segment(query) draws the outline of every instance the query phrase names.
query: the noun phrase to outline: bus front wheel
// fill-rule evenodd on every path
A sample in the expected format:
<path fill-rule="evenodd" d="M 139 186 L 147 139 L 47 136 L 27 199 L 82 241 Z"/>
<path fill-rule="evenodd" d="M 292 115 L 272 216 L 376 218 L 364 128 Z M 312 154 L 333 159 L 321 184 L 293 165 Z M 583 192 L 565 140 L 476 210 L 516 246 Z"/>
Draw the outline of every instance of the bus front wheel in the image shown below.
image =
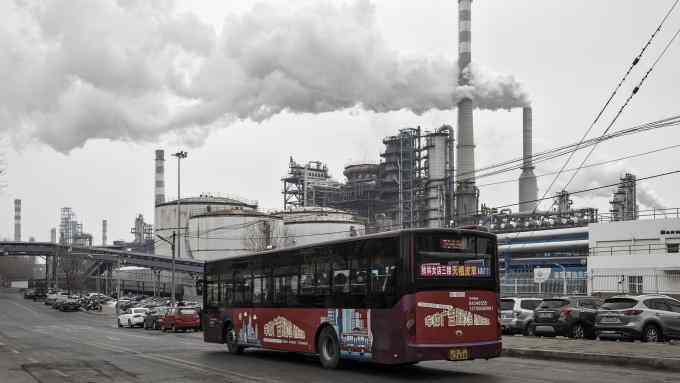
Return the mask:
<path fill-rule="evenodd" d="M 244 347 L 239 345 L 238 344 L 237 336 L 232 324 L 228 323 L 225 329 L 225 342 L 228 352 L 232 354 L 242 354 Z"/>
<path fill-rule="evenodd" d="M 321 363 L 324 368 L 333 369 L 338 367 L 340 359 L 340 355 L 339 342 L 333 328 L 329 326 L 323 329 L 320 334 L 317 343 L 317 348 L 320 358 Z"/>

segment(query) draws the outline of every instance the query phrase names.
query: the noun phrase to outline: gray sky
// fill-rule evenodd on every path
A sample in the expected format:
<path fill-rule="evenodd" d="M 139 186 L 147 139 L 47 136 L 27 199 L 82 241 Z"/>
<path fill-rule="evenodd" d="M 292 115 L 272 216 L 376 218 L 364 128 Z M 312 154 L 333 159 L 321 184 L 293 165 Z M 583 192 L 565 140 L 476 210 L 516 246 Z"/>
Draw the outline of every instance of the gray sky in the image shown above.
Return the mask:
<path fill-rule="evenodd" d="M 152 219 L 154 149 L 187 149 L 190 157 L 183 162 L 182 195 L 218 191 L 258 200 L 262 208 L 282 208 L 280 177 L 286 172 L 288 158 L 327 161 L 334 176 L 341 179 L 343 164 L 356 160 L 378 160 L 383 138 L 400 128 L 418 125 L 431 130 L 445 123 L 455 124 L 456 112 L 448 106 L 458 93 L 449 82 L 457 52 L 457 1 L 361 1 L 297 2 L 205 1 L 153 2 L 77 1 L 57 2 L 5 1 L 0 6 L 0 129 L 7 173 L 0 178 L 6 186 L 0 193 L 0 237 L 12 237 L 13 198 L 23 199 L 23 236 L 49 241 L 49 228 L 57 226 L 59 207 L 71 206 L 99 244 L 101 219 L 109 219 L 109 240 L 130 238 L 129 230 L 137 213 Z M 530 100 L 534 110 L 535 152 L 578 140 L 673 0 L 473 1 L 473 61 L 490 85 L 474 94 L 480 104 L 493 109 L 498 103 L 514 107 Z M 676 40 L 615 127 L 620 129 L 679 113 L 680 42 Z M 521 155 L 521 110 L 481 110 L 475 113 L 476 158 L 478 167 Z M 678 168 L 678 149 L 580 173 L 571 189 L 616 181 L 620 171 L 629 170 L 641 177 Z M 591 163 L 680 143 L 680 131 L 673 128 L 637 135 L 599 146 Z M 680 24 L 680 10 L 675 11 L 613 105 L 616 110 Z M 666 207 L 680 206 L 677 175 L 648 182 L 645 187 Z M 491 206 L 517 202 L 517 184 L 481 188 L 481 200 Z M 608 191 L 602 195 L 574 199 L 577 205 L 608 209 Z M 176 162 L 166 163 L 167 197 L 176 196 Z M 559 168 L 561 161 L 539 166 L 537 174 Z M 517 172 L 478 183 L 517 177 Z M 538 178 L 542 194 L 549 178 Z"/>

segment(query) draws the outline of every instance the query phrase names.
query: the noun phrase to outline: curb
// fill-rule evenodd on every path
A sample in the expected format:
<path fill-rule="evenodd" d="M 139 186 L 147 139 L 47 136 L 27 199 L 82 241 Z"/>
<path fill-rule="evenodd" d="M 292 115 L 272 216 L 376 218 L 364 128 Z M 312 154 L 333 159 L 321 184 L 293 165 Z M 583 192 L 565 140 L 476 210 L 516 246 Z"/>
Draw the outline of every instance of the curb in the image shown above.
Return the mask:
<path fill-rule="evenodd" d="M 680 372 L 680 358 L 662 358 L 640 357 L 591 353 L 584 353 L 561 351 L 543 350 L 516 348 L 503 348 L 502 356 L 509 357 L 565 361 L 601 364 L 607 364 L 630 367 L 636 367 L 650 369 L 672 371 Z"/>

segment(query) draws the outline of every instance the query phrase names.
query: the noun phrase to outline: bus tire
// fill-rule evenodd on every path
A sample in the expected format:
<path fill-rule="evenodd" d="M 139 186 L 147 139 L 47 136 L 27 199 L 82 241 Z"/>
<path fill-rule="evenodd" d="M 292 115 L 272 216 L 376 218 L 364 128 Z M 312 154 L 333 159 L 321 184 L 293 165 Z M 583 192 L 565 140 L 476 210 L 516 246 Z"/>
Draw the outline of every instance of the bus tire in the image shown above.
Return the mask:
<path fill-rule="evenodd" d="M 233 326 L 230 322 L 225 324 L 224 337 L 224 342 L 229 353 L 236 355 L 242 354 L 245 347 L 238 345 L 238 341 L 235 330 L 234 330 Z"/>
<path fill-rule="evenodd" d="M 340 353 L 339 342 L 333 328 L 327 325 L 320 333 L 317 343 L 317 351 L 319 355 L 322 366 L 328 369 L 334 369 L 338 367 L 340 360 Z"/>

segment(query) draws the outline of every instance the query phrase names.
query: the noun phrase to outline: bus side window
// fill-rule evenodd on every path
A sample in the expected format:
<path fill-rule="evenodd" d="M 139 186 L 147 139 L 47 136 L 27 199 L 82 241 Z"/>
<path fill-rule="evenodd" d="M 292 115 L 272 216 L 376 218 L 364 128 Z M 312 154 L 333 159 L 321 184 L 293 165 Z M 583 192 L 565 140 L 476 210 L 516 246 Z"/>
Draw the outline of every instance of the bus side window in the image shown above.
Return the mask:
<path fill-rule="evenodd" d="M 230 271 L 222 275 L 223 279 L 223 285 L 222 290 L 223 288 L 222 301 L 224 306 L 230 306 L 233 302 L 233 275 Z"/>
<path fill-rule="evenodd" d="M 256 305 L 264 303 L 263 279 L 261 275 L 255 274 L 253 277 L 253 291 L 252 304 Z"/>
<path fill-rule="evenodd" d="M 331 265 L 327 256 L 323 256 L 317 259 L 316 268 L 316 280 L 317 294 L 322 296 L 329 295 L 330 289 L 330 283 Z"/>
<path fill-rule="evenodd" d="M 350 293 L 353 295 L 366 295 L 368 290 L 368 262 L 369 258 L 368 254 L 363 251 L 362 246 L 367 242 L 361 242 L 354 245 L 353 250 L 350 250 Z"/>
<path fill-rule="evenodd" d="M 380 239 L 376 247 L 376 251 L 371 253 L 371 293 L 384 293 L 391 294 L 395 292 L 396 282 L 396 268 L 399 260 L 398 247 L 395 239 Z"/>
<path fill-rule="evenodd" d="M 300 295 L 315 295 L 315 286 L 314 263 L 304 263 L 302 266 L 300 284 Z"/>
<path fill-rule="evenodd" d="M 345 250 L 346 246 L 340 247 L 336 246 L 331 248 L 331 259 L 333 259 L 333 263 L 332 267 L 333 271 L 333 278 L 332 282 L 334 294 L 344 294 L 349 293 L 350 273 L 350 269 Z"/>

